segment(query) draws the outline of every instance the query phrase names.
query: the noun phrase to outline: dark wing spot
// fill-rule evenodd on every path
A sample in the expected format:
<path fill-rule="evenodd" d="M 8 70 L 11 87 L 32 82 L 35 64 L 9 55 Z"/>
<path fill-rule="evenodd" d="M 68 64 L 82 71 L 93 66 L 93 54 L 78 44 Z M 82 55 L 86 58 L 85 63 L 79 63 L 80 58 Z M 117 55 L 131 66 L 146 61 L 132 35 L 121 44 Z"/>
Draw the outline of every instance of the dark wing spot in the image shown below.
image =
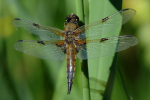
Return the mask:
<path fill-rule="evenodd" d="M 22 42 L 24 40 L 19 40 L 16 42 Z"/>
<path fill-rule="evenodd" d="M 108 21 L 108 17 L 102 19 L 102 23 L 106 21 L 107 19 Z"/>
<path fill-rule="evenodd" d="M 126 35 L 126 37 L 134 37 L 131 35 Z"/>
<path fill-rule="evenodd" d="M 46 44 L 42 41 L 37 41 L 37 43 L 39 43 L 44 45 Z"/>
<path fill-rule="evenodd" d="M 62 45 L 60 45 L 56 44 L 57 47 L 62 47 Z"/>
<path fill-rule="evenodd" d="M 124 9 L 121 11 L 125 11 L 130 9 L 128 8 Z"/>
<path fill-rule="evenodd" d="M 110 39 L 108 38 L 102 38 L 101 37 L 100 42 L 103 42 Z"/>
<path fill-rule="evenodd" d="M 20 20 L 20 18 L 15 18 L 15 20 Z"/>
<path fill-rule="evenodd" d="M 39 25 L 35 23 L 33 23 L 33 25 L 39 28 Z"/>

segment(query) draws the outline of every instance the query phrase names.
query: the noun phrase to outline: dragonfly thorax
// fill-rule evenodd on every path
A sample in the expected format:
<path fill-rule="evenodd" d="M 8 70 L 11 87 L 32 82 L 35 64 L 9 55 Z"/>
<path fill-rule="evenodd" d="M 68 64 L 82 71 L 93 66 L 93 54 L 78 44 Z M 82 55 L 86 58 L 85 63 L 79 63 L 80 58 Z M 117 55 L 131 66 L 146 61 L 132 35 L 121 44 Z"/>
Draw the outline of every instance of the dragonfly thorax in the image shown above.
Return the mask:
<path fill-rule="evenodd" d="M 72 36 L 73 36 L 74 32 L 72 31 L 67 31 L 66 30 L 65 35 L 69 37 Z"/>
<path fill-rule="evenodd" d="M 75 38 L 71 37 L 67 37 L 65 40 L 66 43 L 69 44 L 73 44 L 75 42 Z"/>

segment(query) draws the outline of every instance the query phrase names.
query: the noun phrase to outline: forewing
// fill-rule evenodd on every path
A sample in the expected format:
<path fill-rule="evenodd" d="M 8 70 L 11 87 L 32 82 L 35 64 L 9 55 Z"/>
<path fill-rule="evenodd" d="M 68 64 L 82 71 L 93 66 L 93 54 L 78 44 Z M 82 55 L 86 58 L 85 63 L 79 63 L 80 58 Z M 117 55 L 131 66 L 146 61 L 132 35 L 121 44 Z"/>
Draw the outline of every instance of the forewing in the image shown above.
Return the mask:
<path fill-rule="evenodd" d="M 13 20 L 12 21 L 12 25 L 15 27 L 22 27 L 28 31 L 30 33 L 32 33 L 39 36 L 41 39 L 42 40 L 60 40 L 64 37 L 61 37 L 64 35 L 64 31 L 61 30 L 57 28 L 45 26 L 43 25 L 41 25 L 27 21 L 22 19 L 17 18 Z"/>
<path fill-rule="evenodd" d="M 107 17 L 102 19 L 103 20 L 96 21 L 92 23 L 88 24 L 84 26 L 84 25 L 75 30 L 75 32 L 78 32 L 79 34 L 79 38 L 84 38 L 85 36 L 87 37 L 96 36 L 100 36 L 110 32 L 114 30 L 118 27 L 125 23 L 130 19 L 136 14 L 136 11 L 134 9 L 128 8 L 126 9 L 124 9 L 111 15 Z M 113 36 L 113 34 L 109 34 L 109 36 Z"/>
<path fill-rule="evenodd" d="M 30 55 L 43 59 L 59 60 L 63 60 L 65 56 L 63 55 L 65 55 L 63 51 L 62 51 L 60 47 L 57 47 L 55 43 L 60 42 L 58 41 L 51 41 L 53 42 L 49 41 L 42 41 L 26 40 L 19 40 L 19 41 L 15 43 L 14 48 L 17 50 L 27 54 Z"/>
<path fill-rule="evenodd" d="M 120 36 L 107 38 L 103 38 L 94 40 L 88 40 L 86 41 L 87 45 L 84 45 L 78 53 L 77 55 L 78 57 L 79 58 L 84 60 L 85 59 L 97 58 L 113 54 L 116 52 L 124 50 L 128 48 L 137 44 L 138 43 L 138 39 L 133 36 L 129 35 L 123 35 L 125 36 Z"/>

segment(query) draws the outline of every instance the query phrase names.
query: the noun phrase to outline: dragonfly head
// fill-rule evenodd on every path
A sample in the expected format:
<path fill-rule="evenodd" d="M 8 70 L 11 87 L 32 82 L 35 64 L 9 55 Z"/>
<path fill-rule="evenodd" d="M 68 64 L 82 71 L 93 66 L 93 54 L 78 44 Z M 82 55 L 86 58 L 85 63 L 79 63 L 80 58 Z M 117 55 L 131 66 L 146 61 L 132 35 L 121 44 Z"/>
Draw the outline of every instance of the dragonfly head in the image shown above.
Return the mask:
<path fill-rule="evenodd" d="M 76 15 L 72 13 L 66 17 L 66 22 L 71 23 L 77 23 L 79 21 L 79 17 Z"/>

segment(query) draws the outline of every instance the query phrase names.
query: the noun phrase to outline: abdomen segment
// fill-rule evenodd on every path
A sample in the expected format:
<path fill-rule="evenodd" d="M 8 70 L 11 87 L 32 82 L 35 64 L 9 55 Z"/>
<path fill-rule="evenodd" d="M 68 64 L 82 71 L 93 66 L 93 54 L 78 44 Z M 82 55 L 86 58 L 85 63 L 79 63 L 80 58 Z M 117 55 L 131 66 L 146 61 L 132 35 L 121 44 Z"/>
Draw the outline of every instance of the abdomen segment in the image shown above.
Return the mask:
<path fill-rule="evenodd" d="M 68 93 L 66 94 L 70 94 L 72 86 L 74 79 L 75 73 L 76 59 L 76 48 L 74 44 L 68 44 L 67 47 L 67 51 L 66 49 L 67 53 L 66 51 L 67 55 L 67 77 L 68 89 Z"/>

